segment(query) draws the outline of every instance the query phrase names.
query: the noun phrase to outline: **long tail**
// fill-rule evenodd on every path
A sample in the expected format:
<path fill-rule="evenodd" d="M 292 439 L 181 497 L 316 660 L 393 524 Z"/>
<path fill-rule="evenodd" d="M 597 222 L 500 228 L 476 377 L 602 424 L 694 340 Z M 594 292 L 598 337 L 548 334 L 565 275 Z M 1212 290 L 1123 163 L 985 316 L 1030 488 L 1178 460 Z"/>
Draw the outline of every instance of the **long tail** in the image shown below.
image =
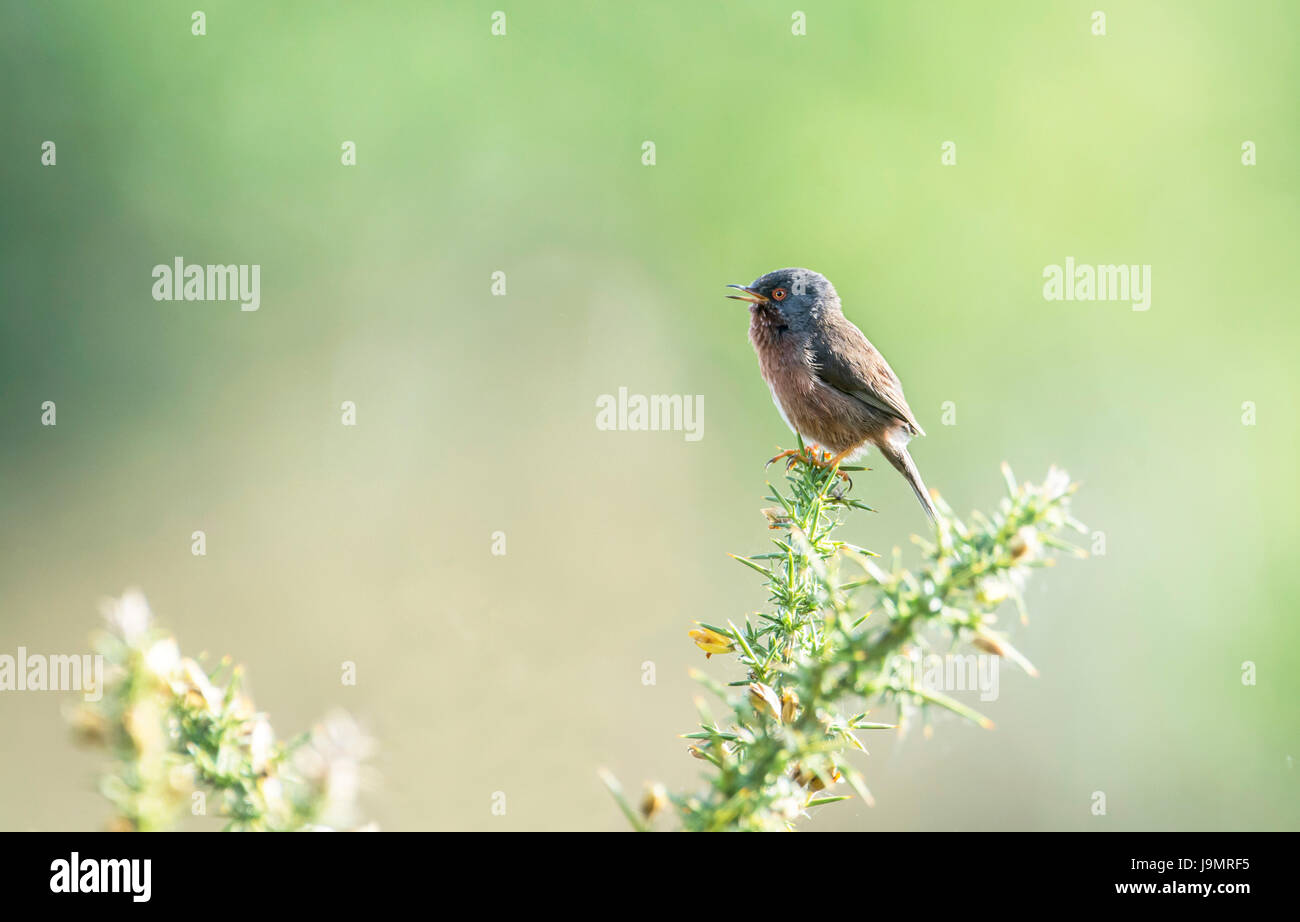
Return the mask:
<path fill-rule="evenodd" d="M 882 442 L 878 446 L 884 456 L 891 464 L 909 483 L 931 522 L 938 518 L 938 512 L 921 477 L 920 473 L 905 446 Z"/>

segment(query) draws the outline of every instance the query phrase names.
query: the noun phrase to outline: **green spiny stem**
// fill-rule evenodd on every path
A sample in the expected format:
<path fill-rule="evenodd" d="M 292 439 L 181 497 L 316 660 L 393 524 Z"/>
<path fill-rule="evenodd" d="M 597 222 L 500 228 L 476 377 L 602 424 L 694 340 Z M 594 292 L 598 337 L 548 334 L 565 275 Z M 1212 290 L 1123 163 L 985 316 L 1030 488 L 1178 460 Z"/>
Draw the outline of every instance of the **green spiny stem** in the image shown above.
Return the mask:
<path fill-rule="evenodd" d="M 786 532 L 773 540 L 775 552 L 735 558 L 764 577 L 771 610 L 723 628 L 704 624 L 714 635 L 695 638 L 710 654 L 737 652 L 745 666 L 745 677 L 729 684 L 748 686 L 742 697 L 712 679 L 699 677 L 730 709 L 730 727 L 709 718 L 691 738 L 694 752 L 707 768 L 701 791 L 670 797 L 682 828 L 690 830 L 789 829 L 808 808 L 839 802 L 844 796 L 819 793 L 843 778 L 860 798 L 871 799 L 859 773 L 846 759 L 846 750 L 864 748 L 852 731 L 893 728 L 893 724 L 866 720 L 867 706 L 916 704 L 946 709 L 983 725 L 984 717 L 947 695 L 905 681 L 896 662 L 908 650 L 923 650 L 934 626 L 973 635 L 982 630 L 1004 599 L 1022 603 L 1014 585 L 1026 577 L 1029 567 L 1052 563 L 1051 549 L 1078 551 L 1054 536 L 1063 526 L 1083 530 L 1067 511 L 1073 488 L 1061 472 L 1052 470 L 1042 486 L 1019 485 L 1005 468 L 1008 495 L 999 513 L 973 516 L 969 527 L 946 508 L 934 542 L 921 541 L 924 563 L 915 573 L 897 564 L 887 573 L 870 561 L 876 555 L 832 538 L 846 510 L 871 508 L 853 498 L 837 470 L 796 462 L 785 471 L 788 495 L 772 486 L 769 498 L 781 507 L 769 512 L 769 521 Z M 1028 662 L 1011 648 L 980 634 L 985 649 L 996 649 L 1024 666 Z M 850 597 L 856 589 L 875 588 L 875 603 L 865 610 Z M 865 578 L 842 579 L 839 572 L 846 563 L 866 570 Z M 985 591 L 999 580 L 1014 586 L 1006 591 Z"/>

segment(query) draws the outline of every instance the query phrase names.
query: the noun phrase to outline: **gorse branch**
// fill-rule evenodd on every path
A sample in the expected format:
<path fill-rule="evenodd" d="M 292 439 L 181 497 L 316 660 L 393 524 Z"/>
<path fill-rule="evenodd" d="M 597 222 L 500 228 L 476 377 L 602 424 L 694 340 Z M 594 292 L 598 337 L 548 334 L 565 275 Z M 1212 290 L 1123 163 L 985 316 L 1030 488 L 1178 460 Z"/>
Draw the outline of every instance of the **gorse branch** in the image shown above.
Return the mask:
<path fill-rule="evenodd" d="M 110 829 L 148 831 L 173 828 L 183 813 L 221 816 L 228 831 L 276 831 L 342 828 L 353 826 L 355 801 L 371 742 L 344 713 L 336 713 L 307 734 L 289 742 L 276 742 L 270 723 L 241 689 L 242 671 L 225 658 L 210 675 L 195 660 L 181 657 L 176 639 L 157 628 L 143 596 L 131 591 L 105 608 L 108 629 L 95 636 L 95 647 L 106 663 L 103 696 L 93 704 L 82 704 L 70 717 L 81 740 L 105 746 L 113 758 L 113 768 L 102 777 L 100 787 L 117 812 Z"/>
<path fill-rule="evenodd" d="M 763 510 L 771 529 L 782 532 L 768 552 L 735 559 L 763 576 L 771 609 L 738 623 L 701 623 L 689 634 L 706 656 L 735 655 L 745 677 L 724 685 L 701 673 L 695 677 L 725 704 L 726 712 L 718 718 L 699 700 L 700 729 L 688 734 L 691 755 L 707 763 L 705 788 L 697 793 L 668 797 L 648 795 L 635 815 L 614 785 L 610 789 L 643 829 L 671 804 L 684 830 L 789 830 L 810 808 L 846 799 L 851 795 L 827 793 L 841 781 L 868 805 L 873 801 L 862 774 L 845 758 L 850 750 L 866 751 L 861 733 L 901 728 L 910 714 L 943 708 L 986 728 L 993 725 L 983 715 L 918 679 L 916 663 L 941 642 L 950 650 L 965 644 L 982 653 L 1012 661 L 1033 676 L 1037 671 L 996 626 L 998 609 L 1007 601 L 1026 619 L 1021 590 L 1031 568 L 1054 565 L 1056 552 L 1087 556 L 1058 536 L 1065 529 L 1085 530 L 1068 512 L 1073 486 L 1065 473 L 1053 467 L 1041 485 L 1018 484 L 1004 464 L 1007 493 L 996 512 L 962 522 L 939 500 L 940 517 L 933 540 L 919 540 L 924 562 L 915 572 L 902 567 L 898 554 L 887 569 L 869 551 L 833 538 L 846 510 L 870 508 L 848 495 L 851 487 L 836 471 L 806 463 L 807 452 L 785 473 L 786 493 L 774 487 L 768 499 L 778 505 Z M 869 720 L 869 708 L 891 707 L 898 717 L 893 723 Z M 875 597 L 868 609 L 860 599 L 869 592 Z"/>

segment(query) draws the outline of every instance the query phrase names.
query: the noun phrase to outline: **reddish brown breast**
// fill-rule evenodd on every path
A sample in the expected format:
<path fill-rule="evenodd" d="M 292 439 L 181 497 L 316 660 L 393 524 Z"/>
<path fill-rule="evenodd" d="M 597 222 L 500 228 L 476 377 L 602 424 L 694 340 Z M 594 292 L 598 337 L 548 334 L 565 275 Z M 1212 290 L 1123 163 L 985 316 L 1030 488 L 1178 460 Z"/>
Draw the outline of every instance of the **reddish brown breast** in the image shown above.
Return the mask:
<path fill-rule="evenodd" d="M 759 360 L 760 370 L 788 424 L 808 440 L 835 452 L 847 451 L 866 442 L 880 425 L 859 402 L 823 384 L 815 373 L 815 366 L 806 342 L 802 342 L 765 310 L 760 308 L 753 311 L 750 327 L 750 339 Z"/>

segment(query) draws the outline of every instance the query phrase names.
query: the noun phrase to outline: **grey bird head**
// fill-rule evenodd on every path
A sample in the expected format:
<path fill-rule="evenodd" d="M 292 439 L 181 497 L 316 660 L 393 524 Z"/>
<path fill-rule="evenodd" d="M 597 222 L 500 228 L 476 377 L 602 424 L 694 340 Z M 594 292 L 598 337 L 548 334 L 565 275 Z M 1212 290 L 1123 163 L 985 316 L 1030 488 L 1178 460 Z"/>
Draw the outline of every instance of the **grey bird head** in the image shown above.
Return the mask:
<path fill-rule="evenodd" d="M 785 268 L 766 273 L 748 286 L 728 285 L 745 293 L 728 297 L 749 302 L 753 313 L 771 314 L 772 319 L 796 332 L 809 330 L 826 315 L 840 310 L 839 297 L 830 281 L 817 272 L 804 268 Z"/>

